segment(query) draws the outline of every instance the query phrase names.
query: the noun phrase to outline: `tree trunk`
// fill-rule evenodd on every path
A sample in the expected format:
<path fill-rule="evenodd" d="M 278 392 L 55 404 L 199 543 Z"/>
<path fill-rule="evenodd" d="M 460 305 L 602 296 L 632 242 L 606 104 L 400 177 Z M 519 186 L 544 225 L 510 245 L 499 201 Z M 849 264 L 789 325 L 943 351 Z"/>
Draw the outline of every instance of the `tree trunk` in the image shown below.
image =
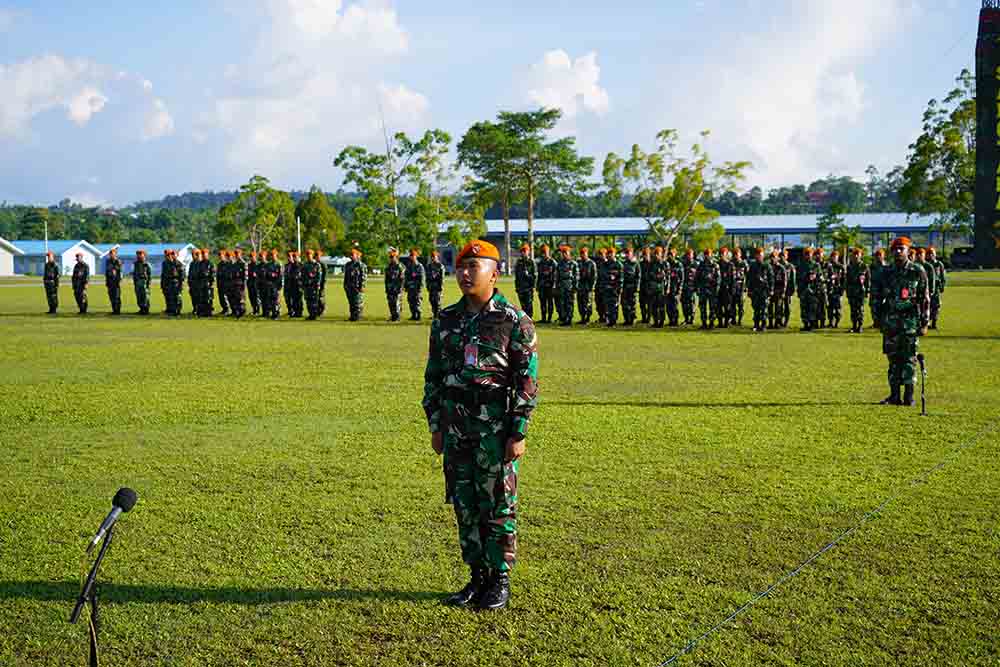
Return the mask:
<path fill-rule="evenodd" d="M 512 263 L 511 256 L 511 235 L 509 215 L 509 196 L 505 191 L 501 198 L 502 213 L 504 224 L 504 232 L 505 254 L 506 261 L 505 268 L 505 274 L 510 276 Z"/>

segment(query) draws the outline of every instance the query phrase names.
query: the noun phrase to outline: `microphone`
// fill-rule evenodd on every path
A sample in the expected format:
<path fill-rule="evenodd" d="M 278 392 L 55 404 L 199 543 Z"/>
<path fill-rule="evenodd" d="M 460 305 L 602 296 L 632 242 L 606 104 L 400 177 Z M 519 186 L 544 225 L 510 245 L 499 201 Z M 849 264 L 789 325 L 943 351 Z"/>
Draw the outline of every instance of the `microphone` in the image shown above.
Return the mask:
<path fill-rule="evenodd" d="M 99 530 L 90 542 L 86 550 L 89 554 L 93 549 L 103 538 L 107 532 L 115 523 L 123 512 L 127 512 L 131 510 L 137 501 L 137 495 L 135 491 L 126 487 L 121 487 L 112 500 L 113 508 L 101 524 Z"/>

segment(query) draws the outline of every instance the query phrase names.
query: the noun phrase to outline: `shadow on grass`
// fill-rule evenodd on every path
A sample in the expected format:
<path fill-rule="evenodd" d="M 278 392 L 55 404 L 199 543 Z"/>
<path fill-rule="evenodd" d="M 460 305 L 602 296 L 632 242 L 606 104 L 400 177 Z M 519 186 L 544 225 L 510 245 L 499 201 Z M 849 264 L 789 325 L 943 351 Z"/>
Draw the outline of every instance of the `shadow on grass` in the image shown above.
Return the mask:
<path fill-rule="evenodd" d="M 106 583 L 99 585 L 99 594 L 102 602 L 127 603 L 131 602 L 188 604 L 202 602 L 253 605 L 324 600 L 328 599 L 354 601 L 372 600 L 387 601 L 438 601 L 447 594 L 440 592 L 367 589 L 319 589 L 212 587 L 197 588 L 163 585 L 126 585 Z M 0 581 L 0 599 L 29 599 L 45 601 L 64 601 L 71 605 L 79 595 L 80 586 L 78 582 L 22 581 Z"/>
<path fill-rule="evenodd" d="M 546 400 L 545 406 L 551 405 L 569 407 L 591 406 L 598 407 L 638 407 L 661 408 L 762 408 L 831 406 L 835 407 L 860 406 L 873 405 L 871 401 L 806 401 L 784 402 L 696 402 L 624 401 L 580 400 L 575 401 L 557 400 Z"/>

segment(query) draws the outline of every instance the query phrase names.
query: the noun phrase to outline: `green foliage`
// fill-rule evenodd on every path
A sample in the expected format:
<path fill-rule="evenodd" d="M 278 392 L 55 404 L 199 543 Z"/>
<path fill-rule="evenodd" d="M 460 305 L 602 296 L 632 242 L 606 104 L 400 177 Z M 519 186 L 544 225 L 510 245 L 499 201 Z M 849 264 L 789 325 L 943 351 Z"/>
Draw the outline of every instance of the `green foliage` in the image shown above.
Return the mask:
<path fill-rule="evenodd" d="M 816 240 L 818 245 L 822 245 L 824 241 L 824 237 L 835 227 L 844 226 L 845 219 L 842 214 L 846 211 L 841 204 L 834 204 L 828 212 L 818 218 L 816 226 Z"/>
<path fill-rule="evenodd" d="M 294 247 L 295 231 L 295 205 L 288 193 L 271 188 L 268 179 L 258 174 L 240 188 L 240 193 L 235 200 L 220 209 L 217 222 L 213 231 L 216 239 L 222 245 L 230 246 L 247 243 L 255 252 L 281 243 L 288 247 Z M 293 242 L 288 243 L 289 235 Z"/>
<path fill-rule="evenodd" d="M 344 239 L 345 233 L 344 224 L 337 211 L 330 204 L 329 200 L 319 187 L 313 186 L 307 197 L 299 201 L 295 210 L 296 218 L 301 222 L 302 245 L 304 249 L 308 248 L 321 249 L 324 253 L 328 253 Z"/>

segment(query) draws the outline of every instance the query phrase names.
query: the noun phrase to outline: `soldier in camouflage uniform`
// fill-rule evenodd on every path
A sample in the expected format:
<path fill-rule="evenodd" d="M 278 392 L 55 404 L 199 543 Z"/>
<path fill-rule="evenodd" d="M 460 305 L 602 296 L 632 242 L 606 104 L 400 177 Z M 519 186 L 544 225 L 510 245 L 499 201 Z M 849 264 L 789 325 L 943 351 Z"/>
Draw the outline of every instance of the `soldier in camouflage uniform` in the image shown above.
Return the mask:
<path fill-rule="evenodd" d="M 561 257 L 557 263 L 556 278 L 558 296 L 557 307 L 560 326 L 572 326 L 574 313 L 574 305 L 579 278 L 579 268 L 576 261 L 571 258 L 571 249 L 569 245 L 564 244 L 559 247 Z"/>
<path fill-rule="evenodd" d="M 199 274 L 201 270 L 201 250 L 196 248 L 191 251 L 192 260 L 190 264 L 186 279 L 188 287 L 188 291 L 194 314 L 200 316 L 202 309 L 200 305 L 200 297 Z M 161 286 L 162 284 L 162 275 L 161 277 Z"/>
<path fill-rule="evenodd" d="M 589 256 L 589 250 L 586 246 L 580 249 L 580 257 L 577 263 L 578 267 L 579 279 L 577 297 L 581 324 L 588 324 L 593 314 L 593 293 L 596 286 L 597 274 L 597 265 Z"/>
<path fill-rule="evenodd" d="M 108 296 L 112 310 L 111 315 L 120 315 L 121 311 L 121 284 L 123 268 L 122 261 L 117 257 L 117 248 L 112 248 L 106 261 L 105 270 L 105 279 Z"/>
<path fill-rule="evenodd" d="M 826 266 L 827 308 L 827 318 L 830 328 L 838 328 L 842 315 L 842 299 L 845 288 L 846 274 L 846 268 L 841 261 L 838 250 L 833 250 Z"/>
<path fill-rule="evenodd" d="M 730 251 L 727 247 L 723 247 L 720 252 L 720 259 L 718 263 L 719 279 L 719 285 L 717 303 L 717 320 L 719 328 L 728 328 L 732 319 L 734 304 L 733 300 L 735 287 L 734 266 Z"/>
<path fill-rule="evenodd" d="M 719 306 L 718 299 L 720 283 L 720 271 L 719 266 L 713 257 L 713 252 L 711 248 L 705 248 L 702 259 L 697 267 L 695 281 L 699 297 L 699 307 L 701 319 L 701 329 L 713 329 L 719 316 Z"/>
<path fill-rule="evenodd" d="M 774 291 L 774 275 L 772 265 L 764 261 L 764 248 L 756 248 L 754 252 L 754 259 L 750 264 L 747 273 L 747 281 L 749 288 L 754 321 L 753 331 L 762 332 L 766 330 L 769 313 L 769 300 Z"/>
<path fill-rule="evenodd" d="M 541 323 L 551 323 L 554 312 L 557 264 L 551 256 L 548 245 L 541 245 L 542 258 L 538 262 L 537 270 L 538 276 L 537 284 L 538 288 L 541 312 Z"/>
<path fill-rule="evenodd" d="M 78 306 L 79 314 L 86 314 L 88 309 L 87 289 L 89 284 L 90 270 L 86 262 L 84 262 L 82 253 L 76 253 L 76 263 L 73 270 L 71 281 L 75 299 Z"/>
<path fill-rule="evenodd" d="M 608 262 L 608 252 L 606 248 L 600 248 L 597 253 L 597 257 L 594 258 L 596 269 L 595 294 L 595 304 L 599 322 L 602 323 L 607 323 L 607 310 L 605 300 L 605 294 L 607 290 L 607 283 L 606 270 Z"/>
<path fill-rule="evenodd" d="M 474 605 L 485 610 L 503 609 L 510 597 L 510 573 L 516 562 L 517 531 L 518 469 L 525 450 L 526 427 L 537 401 L 537 340 L 532 320 L 495 290 L 500 258 L 497 248 L 483 241 L 472 241 L 463 248 L 456 259 L 456 274 L 463 296 L 459 302 L 442 310 L 432 325 L 422 405 L 426 413 L 434 451 L 444 456 L 446 500 L 454 506 L 463 561 L 471 570 L 470 582 L 460 591 L 444 599 L 445 604 L 464 607 Z"/>
<path fill-rule="evenodd" d="M 218 250 L 218 259 L 215 271 L 215 282 L 221 313 L 224 317 L 230 313 L 230 305 L 228 301 L 230 271 L 231 267 L 229 263 L 230 255 L 229 251 L 225 249 Z"/>
<path fill-rule="evenodd" d="M 682 282 L 681 299 L 685 325 L 693 325 L 695 321 L 695 297 L 697 293 L 697 285 L 696 281 L 697 275 L 698 263 L 695 258 L 693 249 L 687 247 L 684 257 L 682 261 L 684 277 Z"/>
<path fill-rule="evenodd" d="M 872 263 L 870 267 L 871 284 L 870 299 L 870 308 L 874 327 L 880 328 L 879 297 L 881 286 L 881 277 L 883 272 L 888 268 L 885 261 L 885 252 L 881 247 L 875 251 Z"/>
<path fill-rule="evenodd" d="M 515 266 L 515 287 L 521 307 L 529 317 L 533 317 L 534 294 L 537 281 L 537 267 L 531 256 L 531 247 L 527 244 L 523 244 L 520 248 L 520 257 Z"/>
<path fill-rule="evenodd" d="M 672 283 L 672 272 L 670 262 L 664 260 L 662 246 L 656 246 L 654 257 L 650 260 L 647 270 L 650 274 L 642 276 L 647 279 L 647 286 L 649 298 L 650 317 L 654 328 L 662 328 L 667 315 L 667 299 L 673 288 Z M 676 302 L 675 304 L 674 315 L 676 317 Z"/>
<path fill-rule="evenodd" d="M 773 280 L 771 293 L 768 300 L 767 329 L 773 329 L 783 326 L 784 317 L 783 310 L 787 286 L 788 273 L 781 259 L 779 252 L 775 249 L 771 253 L 769 260 Z"/>
<path fill-rule="evenodd" d="M 819 278 L 817 296 L 817 305 L 816 309 L 817 317 L 817 324 L 818 328 L 826 328 L 829 324 L 827 321 L 829 288 L 827 269 L 828 263 L 824 255 L 825 253 L 823 247 L 819 247 L 814 250 L 813 261 L 818 265 L 819 271 Z"/>
<path fill-rule="evenodd" d="M 212 261 L 211 254 L 207 248 L 203 248 L 201 253 L 199 289 L 200 293 L 200 301 L 201 315 L 205 317 L 211 317 L 214 313 L 216 278 L 216 268 Z"/>
<path fill-rule="evenodd" d="M 240 248 L 230 254 L 230 261 L 227 299 L 233 316 L 238 319 L 242 318 L 246 313 L 245 296 L 248 277 L 248 267 Z"/>
<path fill-rule="evenodd" d="M 734 251 L 733 266 L 733 305 L 731 308 L 731 313 L 730 324 L 742 326 L 742 322 L 744 315 L 744 294 L 747 283 L 749 267 L 749 263 L 743 257 L 741 248 L 736 247 Z"/>
<path fill-rule="evenodd" d="M 261 289 L 262 311 L 263 316 L 276 320 L 280 317 L 280 296 L 282 292 L 283 274 L 282 266 L 279 260 L 279 254 L 277 249 L 271 249 L 268 260 L 263 266 L 258 269 L 263 280 Z"/>
<path fill-rule="evenodd" d="M 888 379 L 891 394 L 881 402 L 884 404 L 913 406 L 914 402 L 914 387 L 916 380 L 918 338 L 926 334 L 929 321 L 930 299 L 926 272 L 918 265 L 908 260 L 910 240 L 902 236 L 892 241 L 891 248 L 895 264 L 886 268 L 880 278 L 878 299 L 884 353 L 888 359 Z M 901 388 L 906 391 L 900 396 Z"/>
<path fill-rule="evenodd" d="M 783 249 L 781 254 L 782 258 L 782 264 L 785 269 L 787 286 L 783 306 L 783 320 L 780 326 L 783 328 L 787 327 L 790 321 L 791 313 L 791 301 L 797 290 L 797 275 L 795 265 L 790 262 L 789 257 L 789 253 L 787 249 Z"/>
<path fill-rule="evenodd" d="M 813 258 L 813 249 L 807 247 L 803 253 L 802 261 L 798 270 L 798 294 L 800 302 L 800 310 L 802 322 L 802 331 L 812 331 L 819 327 L 819 310 L 821 306 L 820 295 L 822 287 L 822 268 Z"/>
<path fill-rule="evenodd" d="M 935 275 L 934 288 L 931 293 L 930 297 L 931 301 L 930 310 L 930 329 L 937 329 L 937 322 L 940 312 L 943 291 L 945 291 L 947 279 L 947 274 L 944 263 L 937 258 L 936 250 L 934 246 L 930 246 L 927 251 L 927 263 L 933 267 Z"/>
<path fill-rule="evenodd" d="M 630 244 L 625 250 L 625 257 L 622 261 L 623 270 L 622 279 L 622 313 L 624 324 L 628 326 L 633 326 L 636 318 L 636 299 L 642 279 L 641 266 L 635 257 L 633 248 Z"/>
<path fill-rule="evenodd" d="M 288 260 L 284 270 L 284 298 L 289 318 L 300 318 L 303 314 L 303 299 L 301 277 L 301 265 L 298 252 L 290 250 L 287 255 Z"/>
<path fill-rule="evenodd" d="M 136 261 L 133 266 L 132 278 L 138 309 L 138 315 L 149 315 L 150 309 L 151 286 L 152 272 L 151 267 L 147 261 L 147 255 L 145 251 L 140 249 L 136 254 Z"/>
<path fill-rule="evenodd" d="M 319 316 L 324 315 L 327 304 L 325 291 L 327 284 L 327 267 L 323 260 L 323 250 L 317 249 L 314 253 L 320 272 L 320 283 L 318 300 L 319 312 Z"/>
<path fill-rule="evenodd" d="M 252 314 L 256 316 L 260 314 L 260 300 L 258 288 L 258 256 L 257 252 L 252 250 L 250 254 L 250 259 L 247 266 L 247 292 Z"/>
<path fill-rule="evenodd" d="M 616 326 L 619 314 L 619 304 L 623 288 L 624 274 L 624 264 L 616 258 L 616 250 L 613 246 L 607 249 L 607 258 L 604 265 L 604 293 L 603 300 L 605 311 L 605 321 L 608 327 Z"/>
<path fill-rule="evenodd" d="M 165 314 L 174 317 L 180 316 L 183 308 L 182 297 L 185 274 L 183 263 L 178 259 L 176 251 L 168 248 L 165 252 L 165 258 L 161 268 L 161 289 L 164 295 L 166 306 Z"/>
<path fill-rule="evenodd" d="M 436 249 L 431 251 L 431 257 L 426 268 L 426 280 L 429 299 L 432 310 L 432 316 L 436 319 L 440 311 L 445 269 L 439 258 L 439 253 Z"/>
<path fill-rule="evenodd" d="M 652 255 L 652 249 L 648 246 L 642 247 L 642 259 L 639 261 L 641 278 L 639 288 L 639 304 L 641 320 L 642 324 L 648 324 L 652 317 L 650 282 L 650 271 L 653 260 Z"/>
<path fill-rule="evenodd" d="M 667 318 L 670 326 L 676 328 L 679 324 L 680 313 L 679 308 L 679 300 L 685 288 L 686 271 L 684 263 L 678 258 L 676 249 L 671 247 L 668 252 L 668 256 L 665 260 L 669 273 L 668 288 L 664 298 Z"/>
<path fill-rule="evenodd" d="M 419 249 L 411 248 L 404 272 L 404 287 L 406 291 L 408 304 L 411 314 L 410 321 L 420 321 L 422 317 L 422 293 L 425 273 L 423 265 L 419 261 Z"/>
<path fill-rule="evenodd" d="M 849 304 L 852 326 L 851 333 L 862 333 L 865 313 L 864 306 L 870 291 L 871 280 L 869 269 L 862 259 L 863 252 L 861 248 L 854 248 L 846 270 L 845 285 Z"/>
<path fill-rule="evenodd" d="M 56 314 L 59 304 L 58 293 L 61 274 L 59 264 L 55 261 L 53 252 L 50 251 L 46 253 L 46 262 L 44 267 L 43 284 L 45 291 L 49 310 L 47 314 Z"/>
<path fill-rule="evenodd" d="M 362 253 L 360 249 L 355 247 L 351 251 L 351 260 L 344 266 L 344 289 L 350 312 L 349 321 L 358 321 L 363 314 L 364 300 L 364 295 L 367 279 L 367 268 L 361 260 Z"/>
<path fill-rule="evenodd" d="M 929 296 L 933 295 L 936 290 L 936 273 L 934 269 L 926 260 L 926 252 L 924 248 L 918 248 L 911 252 L 914 256 L 912 261 L 923 269 L 927 275 L 928 291 Z"/>
<path fill-rule="evenodd" d="M 401 295 L 404 284 L 404 268 L 398 258 L 398 251 L 394 248 L 390 248 L 389 253 L 389 262 L 386 268 L 384 279 L 384 284 L 386 296 L 390 313 L 390 321 L 394 322 L 399 321 L 401 308 Z"/>
<path fill-rule="evenodd" d="M 306 261 L 302 264 L 300 274 L 308 315 L 307 320 L 314 321 L 321 315 L 320 302 L 320 292 L 322 276 L 321 264 L 317 260 L 315 251 L 311 249 L 306 249 Z"/>

